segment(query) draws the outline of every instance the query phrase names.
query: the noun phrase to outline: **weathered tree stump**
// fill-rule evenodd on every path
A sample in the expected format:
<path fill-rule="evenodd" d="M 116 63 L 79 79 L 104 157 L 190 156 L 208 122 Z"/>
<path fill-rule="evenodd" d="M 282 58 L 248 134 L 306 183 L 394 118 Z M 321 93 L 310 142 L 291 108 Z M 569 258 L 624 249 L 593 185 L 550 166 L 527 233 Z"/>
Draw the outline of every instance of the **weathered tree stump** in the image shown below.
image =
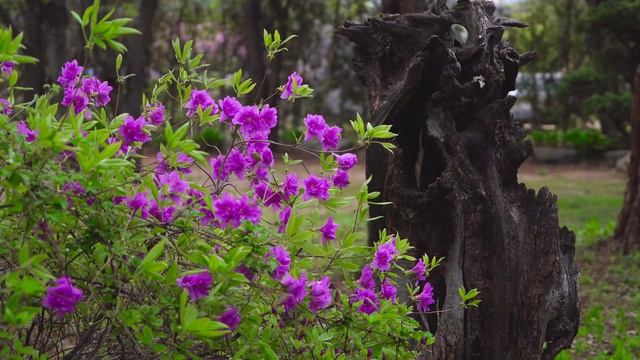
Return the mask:
<path fill-rule="evenodd" d="M 394 202 L 388 207 L 371 209 L 372 215 L 383 214 L 385 219 L 371 225 L 373 240 L 379 228 L 385 227 L 411 240 L 418 253 L 446 257 L 446 264 L 430 279 L 437 295 L 437 309 L 446 311 L 428 316 L 428 326 L 436 336 L 436 344 L 420 358 L 427 359 L 552 359 L 560 350 L 569 347 L 578 329 L 579 317 L 577 281 L 578 271 L 573 261 L 575 240 L 574 233 L 558 225 L 556 197 L 544 187 L 537 193 L 518 183 L 517 169 L 533 152 L 521 124 L 512 119 L 509 111 L 516 99 L 508 94 L 514 87 L 518 68 L 533 57 L 530 53 L 520 55 L 501 39 L 505 26 L 523 27 L 527 25 L 511 19 L 495 17 L 493 2 L 466 0 L 449 10 L 441 0 L 430 12 L 402 15 L 388 15 L 368 20 L 365 24 L 347 24 L 337 31 L 358 46 L 353 66 L 368 90 L 372 122 L 390 124 L 399 135 L 396 140 L 397 152 L 391 155 L 380 149 L 372 149 L 367 155 L 367 172 L 373 176 L 372 189 L 382 192 L 383 200 Z M 459 307 L 459 287 L 480 289 L 480 308 L 465 310 Z M 468 39 L 457 38 L 451 26 L 455 24 L 463 25 L 468 33 Z"/>

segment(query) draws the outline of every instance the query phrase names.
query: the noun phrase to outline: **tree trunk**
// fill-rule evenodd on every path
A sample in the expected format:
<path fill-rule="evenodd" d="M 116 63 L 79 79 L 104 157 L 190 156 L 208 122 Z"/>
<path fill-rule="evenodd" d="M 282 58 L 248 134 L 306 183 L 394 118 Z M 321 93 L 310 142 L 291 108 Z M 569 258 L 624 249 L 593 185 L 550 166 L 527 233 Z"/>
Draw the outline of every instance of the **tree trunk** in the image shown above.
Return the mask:
<path fill-rule="evenodd" d="M 375 223 L 410 239 L 418 254 L 445 257 L 446 264 L 430 279 L 435 289 L 439 314 L 428 315 L 429 329 L 436 335 L 436 343 L 420 359 L 551 359 L 561 350 L 570 346 L 579 325 L 577 269 L 573 261 L 575 246 L 574 233 L 558 225 L 556 197 L 543 187 L 537 194 L 518 183 L 517 169 L 533 152 L 522 124 L 513 120 L 509 112 L 516 99 L 507 93 L 514 88 L 519 67 L 533 58 L 530 53 L 520 55 L 501 39 L 505 26 L 526 26 L 514 20 L 492 17 L 495 7 L 491 1 L 461 1 L 451 11 L 443 6 L 422 14 L 391 15 L 370 19 L 363 25 L 347 24 L 337 31 L 357 44 L 354 68 L 368 89 L 372 122 L 391 124 L 398 135 L 396 154 L 387 156 L 378 148 L 367 155 L 367 173 L 374 176 L 369 189 L 382 192 L 383 200 L 394 204 L 383 208 L 372 208 L 371 215 L 382 214 L 385 220 Z M 481 302 L 478 309 L 459 308 L 459 287 L 479 289 Z M 456 39 L 451 24 L 461 24 L 468 30 L 468 40 L 463 44 Z"/>
<path fill-rule="evenodd" d="M 427 10 L 426 0 L 382 0 L 381 13 L 393 14 L 412 13 L 421 12 Z"/>
<path fill-rule="evenodd" d="M 257 84 L 255 92 L 255 102 L 266 99 L 275 88 L 276 81 L 281 79 L 274 79 L 272 75 L 278 76 L 280 68 L 280 59 L 277 57 L 271 65 L 271 70 L 267 66 L 266 51 L 263 41 L 263 29 L 273 32 L 274 19 L 264 13 L 261 0 L 245 0 L 244 7 L 245 16 L 244 31 L 244 42 L 247 49 L 246 66 L 248 73 Z M 279 129 L 275 127 L 270 134 L 270 140 L 278 141 L 279 137 Z M 269 99 L 268 104 L 274 106 L 279 96 L 274 96 Z M 286 10 L 281 10 L 280 14 L 286 17 Z M 280 33 L 286 37 L 287 33 Z"/>
<path fill-rule="evenodd" d="M 631 147 L 630 162 L 628 168 L 628 180 L 625 195 L 623 208 L 620 214 L 618 223 L 614 234 L 614 238 L 621 241 L 624 254 L 629 253 L 632 249 L 640 247 L 640 140 L 640 66 L 638 66 L 635 76 L 630 119 L 631 127 Z"/>
<path fill-rule="evenodd" d="M 149 83 L 149 77 L 151 58 L 151 51 L 153 40 L 153 29 L 154 19 L 158 3 L 158 0 L 140 0 L 138 16 L 134 27 L 141 31 L 143 35 L 132 35 L 126 39 L 128 51 L 126 58 L 126 73 L 136 75 L 126 80 L 125 95 L 122 99 L 122 107 L 119 111 L 133 114 L 137 114 L 141 112 L 140 106 L 142 99 L 142 95 Z"/>
<path fill-rule="evenodd" d="M 245 15 L 244 34 L 244 42 L 247 49 L 247 56 L 246 60 L 248 73 L 252 77 L 254 81 L 258 83 L 256 90 L 256 95 L 257 99 L 264 98 L 267 91 L 264 86 L 259 86 L 265 74 L 266 68 L 266 58 L 264 46 L 262 40 L 262 33 L 263 29 L 261 23 L 261 4 L 260 0 L 246 0 L 244 6 Z"/>

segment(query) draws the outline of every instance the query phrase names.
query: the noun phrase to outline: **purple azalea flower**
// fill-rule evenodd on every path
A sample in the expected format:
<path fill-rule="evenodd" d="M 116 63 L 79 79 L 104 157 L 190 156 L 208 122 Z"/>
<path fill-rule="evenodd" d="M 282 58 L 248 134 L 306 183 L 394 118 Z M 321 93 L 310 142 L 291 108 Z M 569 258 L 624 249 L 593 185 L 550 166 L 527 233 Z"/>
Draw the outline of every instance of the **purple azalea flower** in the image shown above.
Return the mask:
<path fill-rule="evenodd" d="M 56 280 L 56 286 L 50 287 L 48 288 L 42 304 L 45 308 L 49 309 L 55 312 L 56 316 L 61 317 L 65 314 L 73 312 L 77 303 L 83 300 L 83 290 L 73 286 L 71 278 L 67 276 L 63 276 Z"/>
<path fill-rule="evenodd" d="M 381 294 L 382 298 L 389 300 L 394 304 L 396 303 L 397 291 L 397 289 L 388 278 L 382 283 L 381 288 Z"/>
<path fill-rule="evenodd" d="M 222 226 L 225 227 L 230 224 L 234 227 L 240 227 L 241 221 L 239 214 L 237 212 L 238 202 L 236 198 L 226 192 L 222 197 L 217 199 L 213 202 L 213 206 L 215 210 L 216 218 L 220 220 Z"/>
<path fill-rule="evenodd" d="M 190 186 L 188 182 L 181 179 L 179 173 L 176 171 L 171 171 L 170 173 L 162 174 L 158 175 L 157 177 L 160 187 L 167 185 L 170 193 L 176 194 L 180 194 L 185 193 L 189 190 Z"/>
<path fill-rule="evenodd" d="M 77 60 L 73 60 L 65 63 L 61 70 L 61 73 L 57 80 L 60 85 L 64 88 L 71 87 L 75 87 L 76 84 L 82 73 L 84 69 L 82 66 L 79 66 Z"/>
<path fill-rule="evenodd" d="M 393 240 L 382 244 L 378 244 L 378 247 L 371 265 L 372 268 L 382 271 L 389 271 L 391 264 L 397 254 L 397 250 L 395 244 L 395 240 Z"/>
<path fill-rule="evenodd" d="M 245 140 L 264 140 L 268 139 L 270 131 L 277 123 L 277 112 L 275 108 L 272 108 L 266 105 L 261 109 L 254 105 L 250 106 L 245 106 L 240 109 L 233 118 L 232 123 L 235 125 L 240 125 L 241 132 Z"/>
<path fill-rule="evenodd" d="M 237 308 L 233 306 L 231 306 L 224 311 L 219 318 L 219 321 L 223 323 L 228 326 L 231 331 L 235 330 L 241 321 L 241 317 Z"/>
<path fill-rule="evenodd" d="M 217 199 L 212 203 L 215 210 L 216 217 L 220 222 L 223 227 L 230 225 L 235 228 L 239 227 L 244 220 L 249 221 L 254 223 L 254 224 L 259 222 L 261 214 L 261 210 L 258 204 L 252 203 L 246 195 L 239 199 L 237 199 L 228 193 L 224 193 L 222 197 Z"/>
<path fill-rule="evenodd" d="M 190 198 L 188 200 L 188 204 L 191 204 L 195 203 L 200 205 L 201 206 L 207 206 L 207 204 L 205 200 L 204 199 L 204 193 L 198 190 L 190 188 L 187 192 L 187 194 Z"/>
<path fill-rule="evenodd" d="M 187 117 L 194 117 L 197 113 L 198 109 L 201 109 L 203 113 L 208 114 L 206 113 L 214 114 L 218 112 L 219 110 L 218 106 L 206 90 L 193 90 L 188 101 L 185 106 L 186 112 Z"/>
<path fill-rule="evenodd" d="M 325 276 L 321 280 L 317 281 L 313 281 L 309 284 L 311 289 L 310 292 L 311 297 L 310 306 L 310 310 L 314 313 L 326 308 L 330 305 L 332 301 L 329 277 Z"/>
<path fill-rule="evenodd" d="M 355 166 L 357 165 L 358 161 L 357 157 L 355 154 L 351 153 L 346 153 L 342 155 L 334 154 L 335 159 L 336 157 L 337 164 L 339 169 L 344 170 L 346 171 L 351 169 Z"/>
<path fill-rule="evenodd" d="M 269 147 L 265 146 L 261 151 L 259 154 L 260 160 L 260 164 L 265 167 L 272 167 L 274 163 L 274 158 L 273 153 Z"/>
<path fill-rule="evenodd" d="M 269 105 L 266 105 L 261 108 L 260 113 L 260 120 L 262 124 L 265 128 L 271 129 L 277 125 L 277 109 L 275 108 L 270 107 Z"/>
<path fill-rule="evenodd" d="M 134 196 L 127 199 L 127 205 L 131 210 L 134 214 L 139 209 L 141 213 L 141 216 L 144 220 L 148 215 L 148 209 L 150 204 L 149 193 L 147 192 L 137 192 Z"/>
<path fill-rule="evenodd" d="M 151 140 L 151 138 L 143 129 L 146 124 L 144 118 L 140 117 L 136 119 L 129 115 L 125 119 L 123 124 L 119 128 L 119 132 L 123 139 L 123 145 L 127 146 L 134 142 L 139 142 L 143 143 L 147 142 Z"/>
<path fill-rule="evenodd" d="M 304 191 L 303 198 L 305 201 L 312 198 L 316 198 L 322 200 L 327 200 L 329 197 L 329 191 L 330 185 L 328 180 L 324 178 L 312 175 L 307 177 L 303 182 L 305 193 Z"/>
<path fill-rule="evenodd" d="M 208 271 L 204 271 L 196 274 L 187 275 L 176 280 L 177 285 L 182 288 L 187 290 L 189 295 L 194 302 L 199 299 L 207 296 L 212 286 L 212 276 Z"/>
<path fill-rule="evenodd" d="M 248 279 L 246 280 L 252 281 L 255 279 L 255 275 L 250 268 L 243 264 L 241 264 L 233 270 L 235 271 L 233 272 L 239 273 L 243 275 Z"/>
<path fill-rule="evenodd" d="M 112 200 L 113 204 L 118 205 L 125 203 L 128 199 L 128 197 L 127 196 L 119 195 L 118 196 L 114 196 Z"/>
<path fill-rule="evenodd" d="M 362 302 L 358 310 L 360 313 L 370 314 L 378 310 L 379 305 L 379 301 L 376 294 L 373 290 L 369 289 L 363 289 L 359 288 L 351 295 L 350 302 L 351 304 L 359 302 Z"/>
<path fill-rule="evenodd" d="M 244 179 L 244 172 L 246 168 L 246 160 L 244 156 L 241 151 L 234 147 L 228 154 L 225 164 L 224 165 L 226 174 L 234 173 L 238 179 Z"/>
<path fill-rule="evenodd" d="M 199 210 L 200 212 L 200 217 L 199 221 L 201 226 L 215 226 L 219 225 L 216 222 L 214 212 L 204 207 Z"/>
<path fill-rule="evenodd" d="M 429 312 L 429 307 L 435 303 L 432 285 L 428 282 L 423 285 L 423 291 L 416 297 L 417 303 L 417 310 L 420 312 Z"/>
<path fill-rule="evenodd" d="M 284 275 L 288 273 L 290 269 L 291 259 L 289 254 L 285 248 L 279 245 L 271 248 L 268 254 L 269 257 L 273 257 L 276 261 L 277 265 L 272 274 L 273 278 L 277 280 L 281 279 Z"/>
<path fill-rule="evenodd" d="M 165 119 L 165 106 L 161 103 L 157 103 L 153 104 L 148 104 L 146 110 L 146 118 L 153 126 L 158 126 L 164 123 Z"/>
<path fill-rule="evenodd" d="M 10 74 L 12 73 L 14 69 L 15 63 L 11 61 L 5 61 L 0 64 L 0 71 L 5 74 Z"/>
<path fill-rule="evenodd" d="M 369 265 L 365 265 L 362 270 L 361 275 L 357 282 L 358 283 L 360 287 L 367 289 L 374 289 L 376 285 L 375 279 L 373 277 L 373 272 L 370 266 Z"/>
<path fill-rule="evenodd" d="M 227 96 L 222 100 L 218 101 L 221 109 L 220 120 L 223 121 L 228 121 L 234 118 L 235 115 L 239 112 L 242 107 L 242 105 L 235 97 L 231 97 Z"/>
<path fill-rule="evenodd" d="M 282 199 L 282 194 L 279 192 L 275 192 L 267 185 L 261 182 L 254 184 L 253 188 L 255 192 L 256 198 L 262 201 L 265 206 L 270 206 L 278 209 L 281 205 Z"/>
<path fill-rule="evenodd" d="M 278 228 L 278 232 L 280 233 L 284 233 L 290 217 L 291 213 L 291 207 L 287 207 L 281 211 L 279 215 L 280 224 L 279 224 Z"/>
<path fill-rule="evenodd" d="M 195 161 L 192 158 L 185 154 L 181 152 L 177 156 L 177 162 L 176 167 L 179 172 L 183 174 L 189 174 L 192 172 L 189 166 Z M 155 168 L 155 173 L 159 175 L 160 174 L 165 174 L 170 172 L 170 167 L 164 156 L 163 152 L 157 152 L 156 158 L 158 163 Z"/>
<path fill-rule="evenodd" d="M 338 148 L 341 138 L 342 128 L 336 126 L 332 126 L 326 128 L 322 134 L 321 140 L 322 146 L 324 151 L 334 150 Z"/>
<path fill-rule="evenodd" d="M 67 87 L 69 88 L 65 88 L 63 98 L 61 104 L 67 107 L 73 106 L 75 114 L 78 114 L 86 109 L 88 105 L 89 100 L 85 93 L 79 88 Z"/>
<path fill-rule="evenodd" d="M 74 202 L 73 203 L 72 195 L 77 197 L 81 197 L 85 195 L 86 192 L 84 187 L 78 182 L 73 181 L 65 183 L 61 189 L 61 191 L 67 195 L 67 200 L 70 206 L 73 206 Z"/>
<path fill-rule="evenodd" d="M 332 241 L 336 239 L 336 232 L 338 228 L 338 224 L 337 224 L 333 221 L 333 217 L 329 217 L 327 221 L 319 230 L 321 232 L 322 236 L 322 243 L 325 244 L 329 241 Z"/>
<path fill-rule="evenodd" d="M 281 96 L 280 95 L 281 99 L 287 99 L 294 95 L 294 94 L 293 84 L 295 80 L 296 87 L 298 87 L 302 86 L 303 82 L 303 78 L 298 74 L 296 72 L 292 72 L 288 77 L 287 81 L 283 88 Z"/>
<path fill-rule="evenodd" d="M 210 166 L 212 169 L 212 178 L 216 180 L 226 180 L 229 174 L 225 170 L 223 164 L 225 157 L 226 156 L 220 155 L 215 157 L 210 158 L 209 162 Z"/>
<path fill-rule="evenodd" d="M 409 271 L 417 275 L 417 280 L 420 281 L 424 281 L 426 278 L 426 268 L 423 259 L 419 259 L 415 266 Z"/>
<path fill-rule="evenodd" d="M 260 220 L 261 214 L 261 209 L 259 205 L 253 201 L 249 199 L 246 195 L 242 195 L 244 196 L 238 200 L 237 211 L 241 219 L 257 224 Z"/>
<path fill-rule="evenodd" d="M 194 163 L 194 159 L 193 159 L 185 153 L 179 152 L 177 156 L 177 163 L 178 171 L 183 174 L 189 174 L 192 172 L 190 168 L 190 166 Z"/>
<path fill-rule="evenodd" d="M 168 206 L 161 209 L 158 205 L 156 201 L 152 201 L 149 207 L 149 213 L 153 216 L 159 221 L 166 224 L 170 223 L 173 221 L 176 208 L 172 206 Z"/>
<path fill-rule="evenodd" d="M 304 123 L 307 128 L 304 140 L 308 141 L 314 138 L 321 139 L 324 132 L 327 127 L 324 117 L 321 115 L 312 114 L 308 114 L 304 119 Z"/>
<path fill-rule="evenodd" d="M 285 180 L 282 186 L 282 190 L 285 198 L 288 199 L 292 196 L 294 196 L 298 194 L 299 190 L 298 177 L 296 173 L 290 173 L 286 175 Z"/>
<path fill-rule="evenodd" d="M 332 179 L 334 186 L 341 189 L 347 187 L 350 183 L 349 179 L 349 175 L 347 171 L 340 169 L 338 169 Z"/>
<path fill-rule="evenodd" d="M 236 113 L 232 119 L 232 125 L 238 125 L 242 126 L 246 123 L 251 124 L 259 122 L 259 118 L 260 114 L 259 108 L 255 105 L 250 105 L 246 106 L 242 106 Z"/>
<path fill-rule="evenodd" d="M 82 84 L 81 88 L 86 96 L 93 100 L 94 104 L 97 106 L 103 106 L 107 105 L 110 101 L 109 93 L 114 89 L 106 81 L 102 82 L 94 76 L 82 79 Z"/>
<path fill-rule="evenodd" d="M 304 272 L 300 274 L 299 279 L 297 279 L 290 275 L 286 274 L 281 281 L 281 284 L 287 288 L 288 296 L 283 302 L 286 311 L 290 311 L 294 309 L 296 305 L 301 304 L 307 294 L 307 276 Z"/>
<path fill-rule="evenodd" d="M 40 219 L 35 228 L 34 231 L 38 236 L 41 240 L 44 240 L 48 238 L 48 237 L 51 233 L 47 220 L 43 218 L 44 219 Z"/>
<path fill-rule="evenodd" d="M 12 112 L 12 108 L 11 104 L 8 100 L 4 98 L 0 98 L 0 113 L 6 115 L 10 115 Z"/>
<path fill-rule="evenodd" d="M 256 169 L 254 173 L 253 172 L 254 177 L 253 182 L 258 181 L 267 182 L 269 179 L 269 172 L 267 169 L 263 168 L 260 168 Z"/>
<path fill-rule="evenodd" d="M 25 137 L 26 142 L 34 142 L 37 138 L 38 134 L 38 130 L 31 130 L 26 122 L 27 121 L 20 121 L 17 125 L 17 130 L 20 135 L 24 135 Z"/>

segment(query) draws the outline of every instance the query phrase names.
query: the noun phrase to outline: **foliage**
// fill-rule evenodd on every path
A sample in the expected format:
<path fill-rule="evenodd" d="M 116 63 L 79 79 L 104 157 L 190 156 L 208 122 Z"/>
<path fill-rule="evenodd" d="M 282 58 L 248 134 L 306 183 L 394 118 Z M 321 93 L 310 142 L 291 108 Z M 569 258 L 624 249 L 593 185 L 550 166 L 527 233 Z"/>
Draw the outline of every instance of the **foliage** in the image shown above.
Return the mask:
<path fill-rule="evenodd" d="M 576 128 L 567 131 L 555 130 L 534 130 L 530 131 L 529 136 L 533 143 L 540 146 L 552 146 L 556 147 L 565 146 L 569 146 L 577 150 L 583 157 L 592 157 L 600 154 L 607 149 L 610 143 L 608 138 L 598 130 L 590 129 L 584 129 Z"/>
<path fill-rule="evenodd" d="M 91 6 L 87 7 L 81 17 L 78 13 L 71 11 L 74 20 L 80 24 L 85 41 L 87 49 L 91 50 L 95 44 L 102 49 L 109 47 L 120 53 L 127 51 L 125 45 L 116 40 L 118 37 L 135 34 L 140 35 L 141 33 L 134 28 L 124 26 L 133 20 L 129 18 L 121 18 L 109 20 L 115 11 L 115 8 L 99 19 L 100 0 L 95 0 Z"/>
<path fill-rule="evenodd" d="M 46 92 L 25 103 L 15 103 L 11 95 L 0 113 L 0 239 L 0 311 L 0 356 L 9 359 L 63 357 L 96 358 L 115 357 L 271 359 L 284 358 L 342 359 L 353 358 L 411 358 L 435 340 L 416 319 L 434 303 L 431 285 L 424 280 L 443 259 L 422 258 L 411 270 L 400 265 L 414 262 L 408 240 L 383 232 L 374 249 L 361 245 L 365 235 L 357 230 L 367 219 L 367 207 L 379 194 L 369 191 L 365 180 L 354 197 L 340 190 L 349 183 L 349 171 L 358 161 L 350 152 L 371 145 L 393 150 L 391 128 L 365 123 L 359 114 L 351 124 L 359 140 L 353 149 L 338 150 L 342 129 L 327 125 L 322 116 L 309 114 L 305 139 L 297 138 L 294 144 L 273 143 L 266 139 L 283 109 L 238 101 L 256 86 L 252 79 L 244 79 L 240 70 L 229 80 L 209 77 L 202 55 L 193 55 L 191 40 L 183 43 L 176 39 L 173 44 L 177 65 L 158 79 L 150 95 L 144 98 L 138 119 L 108 107 L 112 86 L 84 73 L 77 61 L 65 63 L 58 85 L 48 87 Z M 99 1 L 78 19 L 91 27 L 86 46 L 106 44 L 121 49 L 113 36 L 134 33 L 120 30 L 126 21 L 98 19 Z M 191 133 L 195 127 L 226 126 L 230 139 L 230 148 L 207 161 Z M 300 187 L 296 171 L 303 172 L 304 164 L 283 154 L 284 169 L 275 168 L 271 146 L 299 149 L 318 158 L 323 171 L 306 175 Z M 163 133 L 157 162 L 145 165 L 140 162 L 142 145 Z M 340 228 L 327 213 L 338 214 L 354 209 L 352 226 Z M 462 307 L 478 306 L 478 291 L 460 289 Z M 172 98 L 181 106 L 174 117 L 166 116 L 163 100 Z M 294 82 L 278 89 L 295 89 L 285 104 L 310 94 L 295 92 L 305 87 Z M 233 90 L 236 94 L 216 102 L 208 94 L 211 89 Z M 17 69 L 2 78 L 5 91 L 13 94 Z M 407 303 L 396 296 L 397 285 L 407 278 Z M 316 138 L 325 150 L 317 153 L 308 146 Z M 187 175 L 201 168 L 206 181 Z M 0 50 L 16 40 L 0 37 Z M 122 57 L 116 58 L 116 69 L 119 73 Z M 114 32 L 95 27 L 111 26 Z M 27 59 L 13 57 L 17 64 Z"/>
<path fill-rule="evenodd" d="M 564 133 L 564 141 L 569 144 L 580 153 L 583 157 L 589 157 L 600 154 L 605 150 L 606 150 L 609 144 L 609 139 L 600 131 L 592 129 L 572 129 Z"/>

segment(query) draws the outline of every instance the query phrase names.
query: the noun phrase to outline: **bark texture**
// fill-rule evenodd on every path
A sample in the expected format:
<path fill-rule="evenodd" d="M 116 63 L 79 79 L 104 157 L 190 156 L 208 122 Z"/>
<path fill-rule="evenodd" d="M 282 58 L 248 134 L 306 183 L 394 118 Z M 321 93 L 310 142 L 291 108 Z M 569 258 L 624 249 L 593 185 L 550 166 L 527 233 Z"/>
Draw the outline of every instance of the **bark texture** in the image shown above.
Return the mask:
<path fill-rule="evenodd" d="M 436 336 L 436 344 L 422 355 L 421 359 L 552 359 L 561 350 L 570 346 L 579 325 L 577 269 L 574 263 L 575 238 L 573 233 L 558 225 L 556 196 L 544 187 L 537 193 L 518 183 L 517 169 L 532 152 L 523 127 L 511 117 L 510 110 L 516 99 L 508 94 L 513 89 L 519 67 L 533 58 L 532 53 L 519 54 L 501 39 L 505 26 L 527 26 L 515 20 L 495 16 L 492 1 L 460 1 L 451 11 L 441 0 L 428 12 L 403 15 L 389 15 L 368 20 L 365 24 L 347 24 L 337 31 L 357 45 L 354 67 L 368 90 L 372 122 L 393 124 L 398 150 L 393 156 L 374 148 L 367 156 L 367 173 L 373 175 L 371 189 L 382 193 L 383 201 L 394 202 L 391 206 L 371 209 L 371 216 L 384 215 L 384 220 L 372 224 L 371 233 L 375 239 L 380 228 L 385 227 L 411 240 L 418 253 L 445 257 L 446 264 L 430 278 L 437 296 L 437 310 L 456 309 L 428 316 L 428 327 Z M 477 310 L 457 308 L 459 287 L 480 289 L 481 304 Z M 463 25 L 468 33 L 466 41 L 451 30 L 453 24 Z"/>
<path fill-rule="evenodd" d="M 126 40 L 128 51 L 126 65 L 126 73 L 136 75 L 127 80 L 125 90 L 125 95 L 122 100 L 122 106 L 121 111 L 136 114 L 141 111 L 140 106 L 142 99 L 142 95 L 150 82 L 150 68 L 154 29 L 153 28 L 155 16 L 158 6 L 158 0 L 141 0 L 139 6 L 139 14 L 134 23 L 134 27 L 143 33 L 140 35 L 129 36 Z"/>
<path fill-rule="evenodd" d="M 634 89 L 632 100 L 630 124 L 631 122 L 631 145 L 630 162 L 628 168 L 628 180 L 625 195 L 623 209 L 620 214 L 614 237 L 620 241 L 625 254 L 629 253 L 632 249 L 640 248 L 640 65 L 635 72 Z"/>
<path fill-rule="evenodd" d="M 38 63 L 27 66 L 21 76 L 22 86 L 33 88 L 32 94 L 41 94 L 43 84 L 54 82 L 67 57 L 66 31 L 69 20 L 69 11 L 64 0 L 39 1 L 35 0 L 26 0 L 24 9 L 25 13 L 24 25 L 23 29 L 14 29 L 25 32 L 24 43 L 26 47 L 25 54 L 39 59 Z"/>
<path fill-rule="evenodd" d="M 383 0 L 381 6 L 381 13 L 394 14 L 411 13 L 424 11 L 427 10 L 427 0 Z"/>

